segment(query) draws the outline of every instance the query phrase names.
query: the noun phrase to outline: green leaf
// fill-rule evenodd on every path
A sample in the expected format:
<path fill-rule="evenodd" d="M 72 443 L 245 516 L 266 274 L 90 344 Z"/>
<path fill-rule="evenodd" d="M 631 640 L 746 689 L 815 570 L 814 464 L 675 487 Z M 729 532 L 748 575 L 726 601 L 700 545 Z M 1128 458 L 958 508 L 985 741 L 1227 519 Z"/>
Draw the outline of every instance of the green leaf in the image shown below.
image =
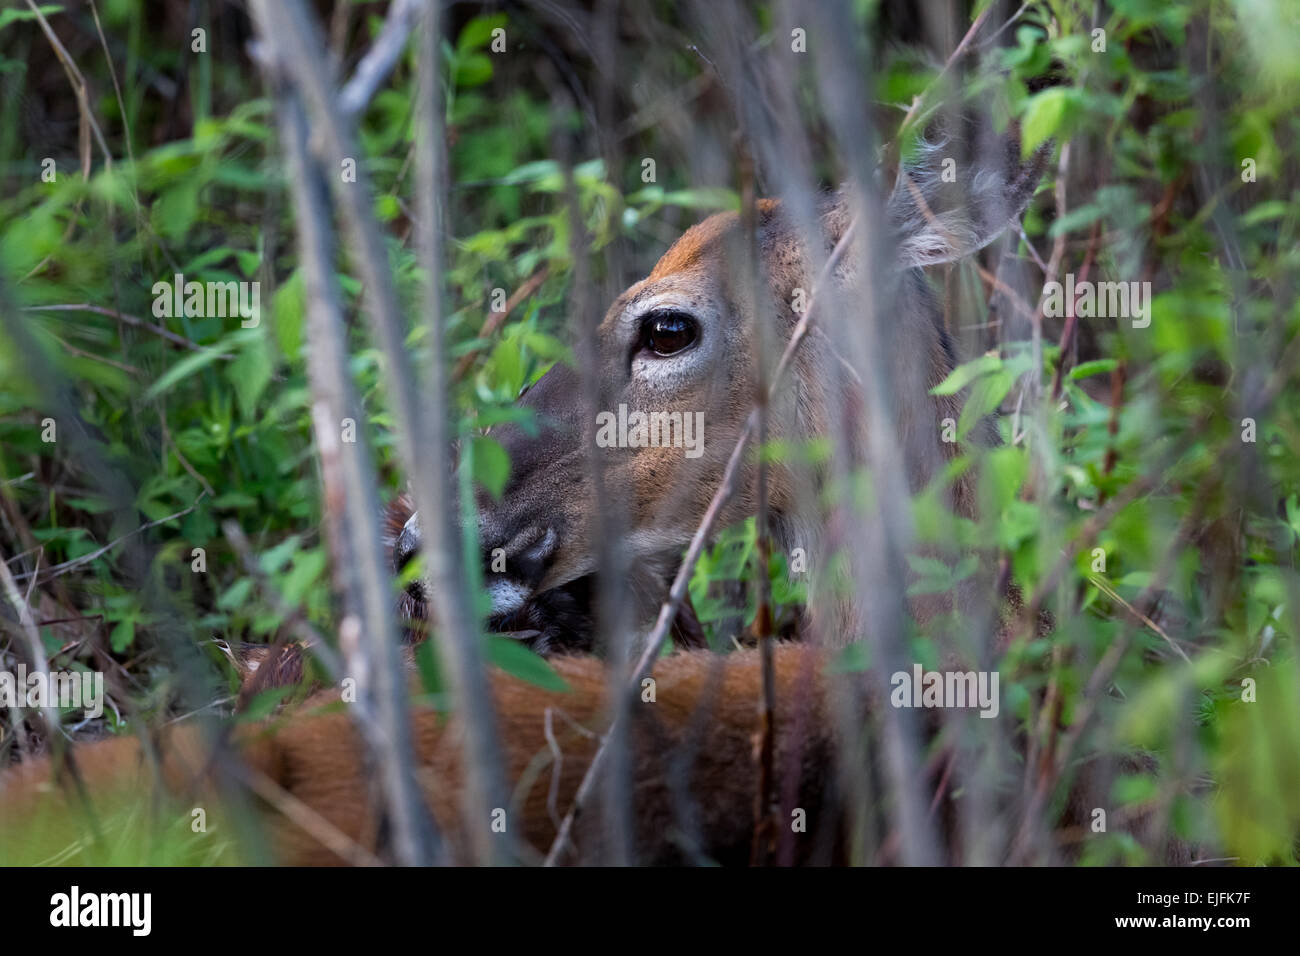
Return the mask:
<path fill-rule="evenodd" d="M 1118 361 L 1114 359 L 1099 359 L 1080 363 L 1069 372 L 1069 379 L 1076 380 L 1095 375 L 1113 372 L 1118 366 Z"/>
<path fill-rule="evenodd" d="M 273 362 L 264 336 L 259 335 L 247 344 L 236 359 L 227 368 L 226 377 L 233 387 L 241 411 L 246 419 L 254 419 L 258 400 L 271 380 L 273 372 Z"/>
<path fill-rule="evenodd" d="M 941 383 L 930 390 L 930 394 L 943 396 L 955 394 L 976 378 L 994 372 L 1002 367 L 1002 359 L 996 355 L 985 355 L 961 365 L 954 369 Z"/>
<path fill-rule="evenodd" d="M 987 415 L 997 409 L 1016 380 L 1016 374 L 1004 369 L 978 380 L 972 388 L 970 396 L 964 406 L 958 421 L 958 438 L 964 438 L 975 425 Z"/>
<path fill-rule="evenodd" d="M 455 64 L 454 79 L 454 84 L 457 88 L 466 89 L 479 86 L 491 80 L 493 73 L 493 65 L 490 57 L 481 53 L 471 53 L 462 57 L 458 57 Z"/>
<path fill-rule="evenodd" d="M 662 202 L 667 205 L 679 206 L 683 208 L 703 210 L 739 211 L 741 203 L 739 195 L 732 190 L 720 187 L 699 187 L 697 188 L 671 191 L 663 195 Z"/>
<path fill-rule="evenodd" d="M 319 580 L 327 565 L 327 557 L 324 549 L 319 548 L 295 556 L 292 568 L 282 581 L 283 599 L 291 605 L 299 605 L 310 587 Z"/>
<path fill-rule="evenodd" d="M 300 543 L 300 535 L 292 535 L 263 554 L 259 562 L 263 570 L 269 574 L 275 573 L 295 556 Z"/>
<path fill-rule="evenodd" d="M 252 581 L 248 578 L 241 578 L 228 588 L 218 599 L 217 604 L 219 609 L 228 611 L 243 607 L 247 602 L 252 589 Z"/>
<path fill-rule="evenodd" d="M 1067 90 L 1060 87 L 1052 87 L 1037 94 L 1029 100 L 1022 123 L 1022 158 L 1027 158 L 1043 143 L 1052 137 L 1060 127 L 1066 115 L 1069 99 Z"/>
<path fill-rule="evenodd" d="M 472 441 L 472 472 L 474 479 L 484 487 L 494 499 L 500 499 L 510 474 L 510 459 L 503 447 L 493 439 L 485 436 L 475 436 Z"/>
<path fill-rule="evenodd" d="M 906 559 L 914 572 L 923 576 L 943 579 L 947 579 L 950 575 L 950 569 L 947 564 L 937 559 L 919 555 L 909 554 Z"/>
<path fill-rule="evenodd" d="M 132 617 L 117 623 L 110 635 L 110 644 L 114 653 L 122 653 L 133 644 L 135 633 L 135 621 Z"/>
<path fill-rule="evenodd" d="M 425 693 L 431 695 L 440 695 L 446 690 L 446 686 L 441 667 L 441 661 L 437 653 L 436 642 L 431 640 L 426 640 L 417 647 L 414 654 L 416 666 L 421 678 L 422 687 Z"/>
<path fill-rule="evenodd" d="M 10 8 L 0 12 L 0 30 L 12 22 L 36 19 L 36 14 L 28 9 L 20 9 Z M 63 7 L 53 4 L 49 4 L 38 7 L 41 14 L 47 17 L 63 12 Z"/>
<path fill-rule="evenodd" d="M 306 308 L 303 271 L 299 268 L 276 290 L 272 302 L 272 326 L 281 350 L 288 359 L 292 360 L 298 357 L 302 344 L 302 326 Z"/>
<path fill-rule="evenodd" d="M 562 692 L 570 692 L 570 686 L 545 660 L 517 640 L 497 635 L 488 635 L 488 658 L 491 663 L 511 675 L 546 690 Z"/>
<path fill-rule="evenodd" d="M 506 28 L 508 24 L 508 16 L 504 12 L 473 17 L 462 29 L 456 41 L 456 52 L 461 53 L 482 49 L 488 45 L 492 37 L 493 30 Z"/>
<path fill-rule="evenodd" d="M 151 217 L 154 227 L 161 236 L 172 239 L 182 238 L 189 231 L 198 215 L 199 209 L 199 191 L 204 182 L 204 178 L 195 173 L 190 173 L 162 195 L 154 204 L 151 211 Z"/>
<path fill-rule="evenodd" d="M 189 378 L 219 359 L 221 352 L 216 348 L 211 348 L 198 352 L 192 352 L 168 369 L 145 393 L 146 400 L 152 401 L 170 389 L 179 382 Z"/>
<path fill-rule="evenodd" d="M 212 507 L 218 509 L 238 509 L 255 507 L 258 503 L 258 498 L 243 492 L 231 491 L 222 494 L 212 501 Z"/>

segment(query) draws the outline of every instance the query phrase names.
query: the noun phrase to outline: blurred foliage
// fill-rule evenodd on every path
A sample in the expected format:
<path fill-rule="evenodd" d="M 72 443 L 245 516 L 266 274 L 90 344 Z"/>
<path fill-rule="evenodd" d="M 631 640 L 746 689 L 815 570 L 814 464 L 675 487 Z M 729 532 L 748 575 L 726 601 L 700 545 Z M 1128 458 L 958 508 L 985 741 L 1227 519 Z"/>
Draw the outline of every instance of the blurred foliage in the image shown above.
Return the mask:
<path fill-rule="evenodd" d="M 1300 409 L 1290 367 L 1273 367 L 1299 335 L 1296 147 L 1300 124 L 1297 3 L 1114 1 L 1094 23 L 1093 4 L 1062 0 L 1030 7 L 1013 25 L 993 80 L 1001 123 L 1020 121 L 1026 150 L 1053 140 L 1053 165 L 1064 143 L 1097 180 L 1055 217 L 1050 172 L 1024 227 L 1037 250 L 1067 241 L 1066 272 L 1090 254 L 1097 276 L 1156 278 L 1149 328 L 1102 322 L 1084 345 L 1063 352 L 1049 335 L 1038 368 L 1028 344 L 1004 341 L 954 374 L 947 387 L 973 386 L 957 432 L 1001 407 L 1002 447 L 957 463 L 979 470 L 983 509 L 979 522 L 940 515 L 937 490 L 917 496 L 913 523 L 928 556 L 913 561 L 921 594 L 1004 564 L 1021 595 L 1043 594 L 1059 625 L 1046 641 L 1013 643 L 1001 665 L 1005 697 L 1032 730 L 1048 682 L 1064 691 L 1063 728 L 1081 718 L 1084 689 L 1109 650 L 1127 641 L 1087 732 L 1092 747 L 1160 752 L 1179 779 L 1213 779 L 1215 817 L 1200 816 L 1183 796 L 1166 800 L 1177 835 L 1217 846 L 1241 862 L 1290 860 L 1300 817 L 1300 694 L 1294 646 L 1300 622 Z M 44 567 L 94 556 L 54 580 L 41 619 L 83 618 L 73 642 L 66 623 L 41 628 L 56 663 L 83 667 L 92 647 L 120 661 L 132 693 L 161 701 L 160 620 L 124 556 L 148 541 L 147 577 L 186 612 L 166 622 L 194 642 L 271 639 L 284 625 L 219 531 L 225 518 L 243 526 L 276 590 L 326 634 L 334 623 L 304 363 L 303 281 L 268 99 L 234 29 L 211 30 L 208 55 L 191 55 L 184 13 L 154 19 L 151 4 L 100 0 L 107 58 L 85 9 L 41 6 L 90 82 L 90 108 L 114 155 L 111 166 L 78 116 L 71 87 L 28 10 L 0 11 L 0 177 L 0 267 L 48 367 L 135 497 L 125 513 L 64 441 L 42 441 L 50 382 L 34 379 L 32 358 L 0 338 L 0 487 L 6 556 Z M 487 44 L 506 14 L 462 16 L 443 43 L 451 190 L 446 295 L 451 353 L 474 361 L 455 389 L 462 438 L 521 414 L 511 406 L 519 391 L 569 354 L 563 300 L 572 265 L 562 177 L 551 138 L 584 118 L 557 112 L 538 84 L 503 82 Z M 643 183 L 635 148 L 615 170 L 590 142 L 574 171 L 582 221 L 594 249 L 635 244 L 650 262 L 682 224 L 739 204 L 728 185 L 692 182 L 689 163 L 659 163 L 660 183 Z M 414 65 L 409 53 L 364 115 L 361 138 L 401 292 L 414 304 L 420 275 L 411 240 Z M 198 282 L 260 281 L 264 321 L 253 329 L 223 318 L 155 318 L 153 284 L 177 274 Z M 361 289 L 345 256 L 338 265 L 353 333 L 353 371 L 387 490 L 400 489 L 378 355 L 356 317 Z M 732 616 L 716 586 L 753 574 L 753 521 L 724 533 L 698 567 L 691 595 L 713 643 L 726 643 L 716 624 Z M 886 47 L 874 80 L 881 100 L 904 105 L 925 92 L 927 108 L 953 91 L 933 60 L 907 45 Z M 496 289 L 508 295 L 545 267 L 548 276 L 495 336 L 478 335 Z M 493 441 L 474 440 L 475 480 L 499 495 L 510 465 Z M 1060 372 L 1061 397 L 1043 417 L 1010 413 L 1027 374 L 1049 389 Z M 355 4 L 346 38 L 352 60 L 379 33 L 383 5 Z M 1112 798 L 1133 813 L 1161 797 L 1152 774 L 1122 777 Z M 1180 201 L 1203 168 L 1238 171 L 1251 158 L 1258 178 L 1229 177 L 1200 204 Z M 1116 831 L 1088 844 L 1087 862 L 1140 861 L 1142 851 Z M 805 594 L 780 553 L 768 566 L 778 610 L 797 607 Z M 1106 507 L 1115 509 L 1089 546 L 1054 577 L 1062 553 Z M 1178 625 L 1175 639 L 1138 620 L 1138 612 Z M 1105 382 L 1123 369 L 1123 399 L 1112 407 Z M 672 65 L 685 78 L 701 67 L 684 48 Z M 515 660 L 511 668 L 550 681 L 549 670 Z M 1258 414 L 1254 442 L 1242 441 L 1244 416 Z M 190 573 L 196 548 L 204 549 L 205 573 Z M 179 345 L 148 327 L 156 322 L 189 344 Z M 1245 680 L 1256 681 L 1254 704 L 1242 701 Z M 978 283 L 970 264 L 959 264 L 960 281 Z M 811 144 L 822 163 L 830 144 Z M 856 5 L 865 21 L 877 4 Z"/>

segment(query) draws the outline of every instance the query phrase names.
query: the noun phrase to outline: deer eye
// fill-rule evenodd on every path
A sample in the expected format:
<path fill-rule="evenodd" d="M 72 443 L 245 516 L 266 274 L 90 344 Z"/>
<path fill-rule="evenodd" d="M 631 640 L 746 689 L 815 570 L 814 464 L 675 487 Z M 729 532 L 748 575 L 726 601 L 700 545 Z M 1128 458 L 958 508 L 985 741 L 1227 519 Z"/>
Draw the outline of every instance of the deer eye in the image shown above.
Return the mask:
<path fill-rule="evenodd" d="M 651 313 L 643 319 L 640 330 L 639 347 L 660 356 L 669 356 L 682 351 L 690 346 L 697 340 L 699 332 L 698 325 L 694 318 L 685 312 L 665 310 Z"/>

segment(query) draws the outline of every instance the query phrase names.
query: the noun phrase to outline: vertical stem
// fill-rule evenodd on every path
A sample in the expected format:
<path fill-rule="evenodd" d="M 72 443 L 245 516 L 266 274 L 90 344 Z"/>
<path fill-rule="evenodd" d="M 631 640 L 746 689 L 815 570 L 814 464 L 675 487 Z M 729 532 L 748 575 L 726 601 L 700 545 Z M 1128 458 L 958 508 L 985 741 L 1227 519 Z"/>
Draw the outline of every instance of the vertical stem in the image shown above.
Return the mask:
<path fill-rule="evenodd" d="M 758 601 L 752 631 L 760 650 L 762 683 L 759 710 L 759 769 L 754 808 L 755 826 L 751 852 L 751 865 L 766 864 L 775 848 L 774 790 L 775 685 L 772 639 L 771 589 L 768 573 L 771 550 L 768 507 L 768 468 L 764 452 L 767 439 L 769 402 L 768 369 L 768 332 L 769 316 L 758 252 L 754 161 L 745 144 L 740 151 L 739 164 L 742 197 L 741 218 L 747 290 L 752 302 L 751 313 L 754 317 L 754 357 L 756 370 L 754 403 L 758 457 L 757 484 L 756 551 Z"/>
<path fill-rule="evenodd" d="M 604 401 L 600 385 L 600 356 L 597 348 L 599 319 L 592 302 L 592 284 L 586 228 L 581 215 L 580 198 L 573 175 L 573 149 L 565 128 L 571 104 L 567 96 L 558 90 L 554 93 L 554 151 L 564 174 L 564 201 L 567 208 L 572 276 L 569 304 L 577 326 L 577 351 L 584 411 L 583 439 L 586 463 L 592 478 L 594 506 L 593 525 L 598 573 L 595 603 L 596 642 L 607 662 L 609 726 L 604 747 L 609 768 L 603 775 L 602 830 L 605 865 L 631 865 L 633 853 L 629 836 L 633 831 L 627 714 L 633 700 L 625 684 L 631 631 L 628 619 L 628 568 L 621 543 L 622 527 L 606 481 L 605 464 L 592 424 Z"/>
<path fill-rule="evenodd" d="M 310 144 L 331 184 L 350 238 L 349 248 L 365 288 L 365 308 L 385 358 L 385 379 L 397 425 L 398 446 L 412 485 L 417 508 L 431 528 L 422 540 L 431 557 L 435 614 L 442 625 L 441 653 L 447 658 L 458 707 L 465 723 L 466 827 L 475 856 L 484 863 L 508 858 L 507 839 L 491 831 L 492 811 L 506 808 L 507 796 L 494 716 L 471 603 L 457 575 L 456 537 L 445 532 L 456 525 L 452 513 L 457 497 L 439 495 L 438 490 L 451 488 L 445 445 L 435 442 L 434 434 L 446 435 L 445 389 L 434 388 L 427 405 L 420 403 L 384 238 L 375 217 L 371 190 L 351 121 L 340 113 L 319 27 L 301 0 L 258 0 L 255 6 L 265 24 L 264 41 L 281 49 L 285 65 L 298 86 L 313 124 Z M 396 674 L 399 665 L 395 640 L 390 646 L 373 648 L 382 671 Z M 433 148 L 441 148 L 437 110 L 433 110 Z M 345 164 L 355 171 L 355 182 L 340 175 Z M 383 680 L 400 693 L 395 676 Z M 424 174 L 425 183 L 433 182 L 431 167 Z M 434 318 L 435 329 L 441 326 L 440 311 Z M 372 521 L 377 509 L 365 518 Z"/>
<path fill-rule="evenodd" d="M 326 515 L 332 549 L 345 550 L 349 559 L 336 569 L 347 610 L 340 629 L 343 636 L 359 633 L 358 651 L 348 647 L 351 676 L 356 680 L 362 728 L 373 754 L 391 828 L 396 859 L 407 866 L 433 863 L 437 840 L 414 777 L 412 742 L 389 583 L 380 542 L 379 503 L 367 442 L 341 440 L 344 419 L 361 420 L 351 380 L 341 303 L 332 267 L 334 246 L 328 191 L 322 166 L 309 154 L 309 129 L 297 96 L 280 96 L 280 130 L 294 171 L 291 180 L 298 217 L 300 253 L 306 276 L 309 351 L 308 368 L 313 394 L 312 416 L 326 487 Z M 277 49 L 275 38 L 284 34 L 261 3 L 259 23 L 271 54 L 269 73 L 277 86 L 279 70 L 294 53 Z"/>
<path fill-rule="evenodd" d="M 461 498 L 444 450 L 451 446 L 452 421 L 442 303 L 442 178 L 445 167 L 442 98 L 439 80 L 438 50 L 442 5 L 434 1 L 426 15 L 421 33 L 417 135 L 423 133 L 417 168 L 419 250 L 428 279 L 424 309 L 429 347 L 427 387 L 421 416 L 406 420 L 407 429 L 422 417 L 425 427 L 415 442 L 413 458 L 416 499 L 424 523 L 422 539 L 424 555 L 433 584 L 432 599 L 444 639 L 438 649 L 450 659 L 460 709 L 466 728 L 465 756 L 468 773 L 462 808 L 474 857 L 481 863 L 504 863 L 512 857 L 508 844 L 490 826 L 492 811 L 506 808 L 507 796 L 493 708 L 481 654 L 479 630 L 464 569 L 460 530 L 454 510 Z"/>

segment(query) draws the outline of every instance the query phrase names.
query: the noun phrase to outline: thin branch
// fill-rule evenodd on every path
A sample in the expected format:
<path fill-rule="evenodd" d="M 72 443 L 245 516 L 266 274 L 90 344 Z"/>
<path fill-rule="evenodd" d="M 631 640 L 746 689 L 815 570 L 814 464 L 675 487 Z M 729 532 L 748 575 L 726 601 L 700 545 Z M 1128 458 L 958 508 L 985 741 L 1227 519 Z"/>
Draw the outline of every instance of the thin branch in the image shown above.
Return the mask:
<path fill-rule="evenodd" d="M 758 243 L 754 161 L 748 148 L 742 148 L 739 161 L 742 197 L 741 222 L 744 245 L 745 276 L 743 286 L 752 298 L 754 312 L 756 381 L 754 397 L 758 448 L 756 538 L 755 554 L 758 580 L 757 607 L 751 630 L 760 650 L 761 692 L 759 704 L 758 781 L 754 799 L 754 825 L 750 864 L 756 866 L 767 862 L 775 851 L 776 809 L 774 805 L 775 685 L 773 651 L 773 617 L 769 568 L 771 549 L 769 518 L 768 465 L 764 451 L 767 442 L 769 410 L 767 329 L 770 323 L 765 299 L 762 295 Z"/>
<path fill-rule="evenodd" d="M 81 116 L 93 132 L 103 154 L 106 167 L 111 169 L 113 164 L 111 152 L 91 109 L 88 98 L 86 82 L 75 62 L 56 35 L 42 12 L 33 0 L 27 0 L 28 7 L 34 14 L 69 78 L 77 100 Z"/>
<path fill-rule="evenodd" d="M 128 325 L 145 329 L 158 335 L 177 345 L 196 352 L 210 352 L 211 347 L 200 345 L 187 338 L 146 320 L 110 308 L 84 303 L 80 304 L 53 304 L 29 306 L 22 307 L 22 311 L 73 311 L 88 312 L 109 317 Z M 235 356 L 222 352 L 217 358 L 228 361 L 233 360 Z"/>
<path fill-rule="evenodd" d="M 131 137 L 131 125 L 119 81 L 106 36 L 103 31 L 98 11 L 98 5 L 95 0 L 91 0 L 90 7 L 96 31 L 105 55 L 105 60 L 113 86 L 123 129 L 123 138 L 128 159 L 132 167 L 136 167 Z M 139 197 L 137 181 L 132 176 L 131 185 L 137 222 L 140 231 L 144 231 L 147 227 Z"/>
<path fill-rule="evenodd" d="M 48 568 L 39 577 L 39 583 L 44 583 L 75 568 L 95 560 L 134 536 L 146 530 L 190 514 L 207 495 L 205 490 L 198 497 L 192 505 L 187 508 L 162 518 L 151 521 L 117 538 L 93 552 Z M 16 574 L 14 579 L 21 580 L 37 576 L 37 571 Z"/>
<path fill-rule="evenodd" d="M 550 275 L 549 266 L 543 266 L 521 284 L 507 300 L 502 310 L 489 313 L 477 337 L 481 339 L 486 339 L 495 334 L 512 311 L 522 302 L 535 293 Z M 452 382 L 460 382 L 474 363 L 475 352 L 468 352 L 458 360 L 452 372 Z"/>
<path fill-rule="evenodd" d="M 1190 663 L 1190 658 L 1169 634 L 1148 616 L 1127 601 L 1107 582 L 1097 575 L 1089 574 L 1088 579 L 1096 588 L 1116 602 L 1134 617 L 1163 639 L 1178 656 L 1182 658 L 1185 663 Z"/>
<path fill-rule="evenodd" d="M 1073 340 L 1077 324 L 1077 313 L 1076 302 L 1067 303 L 1067 313 L 1058 344 L 1058 359 L 1050 393 L 1053 403 L 1059 399 L 1062 392 L 1067 350 Z M 1088 279 L 1098 245 L 1098 238 L 1100 234 L 1100 220 L 1094 224 L 1089 245 L 1078 277 L 1076 297 L 1081 293 L 1083 283 Z"/>
<path fill-rule="evenodd" d="M 203 475 L 197 471 L 183 454 L 172 437 L 166 421 L 165 409 L 160 406 L 160 420 L 164 441 L 175 455 L 185 471 L 212 497 L 217 497 L 216 491 Z"/>
<path fill-rule="evenodd" d="M 138 376 L 143 374 L 140 369 L 125 363 L 119 362 L 104 356 L 96 355 L 77 348 L 59 336 L 55 335 L 53 337 L 68 354 L 78 357 L 108 365 L 126 373 Z"/>
<path fill-rule="evenodd" d="M 9 570 L 7 562 L 0 553 L 0 584 L 8 601 L 17 615 L 25 642 L 28 659 L 34 671 L 49 674 L 49 664 L 40 635 L 29 605 L 18 589 L 15 577 Z M 52 740 L 60 725 L 58 710 L 47 700 L 39 709 L 47 739 Z"/>
<path fill-rule="evenodd" d="M 927 89 L 934 88 L 965 50 L 995 5 L 989 4 L 974 20 L 966 33 L 952 52 Z M 900 125 L 898 132 L 890 149 L 890 165 L 898 160 L 904 135 L 914 121 L 924 99 L 924 94 L 915 96 Z"/>
<path fill-rule="evenodd" d="M 409 37 L 426 5 L 424 0 L 393 0 L 389 7 L 385 22 L 375 43 L 360 60 L 351 79 L 345 84 L 338 98 L 339 109 L 345 118 L 353 119 L 362 113 L 380 86 L 392 71 L 405 49 Z"/>
<path fill-rule="evenodd" d="M 418 402 L 383 242 L 368 198 L 354 214 L 367 284 L 374 291 L 371 315 L 388 359 L 391 394 L 397 409 L 401 440 L 422 526 L 421 550 L 431 576 L 433 613 L 441 628 L 440 653 L 449 664 L 456 703 L 465 725 L 463 754 L 468 777 L 460 805 L 475 860 L 482 863 L 508 862 L 512 857 L 511 840 L 492 831 L 487 815 L 508 805 L 509 796 L 495 714 L 483 659 L 479 624 L 470 590 L 459 520 L 458 477 L 445 450 L 451 446 L 453 420 L 444 337 L 443 302 L 443 200 L 441 182 L 446 163 L 439 61 L 442 3 L 432 0 L 422 20 L 415 133 L 417 143 L 416 190 L 419 209 L 417 244 L 427 278 L 423 311 L 429 348 L 424 402 Z M 350 135 L 346 127 L 339 128 L 339 137 Z"/>
<path fill-rule="evenodd" d="M 310 806 L 291 794 L 265 775 L 241 766 L 234 769 L 234 776 L 293 823 L 351 866 L 379 867 L 384 865 L 383 861 L 359 844 Z"/>
<path fill-rule="evenodd" d="M 351 675 L 358 683 L 360 727 L 367 740 L 386 804 L 395 857 L 405 865 L 426 865 L 437 858 L 439 840 L 416 781 L 406 688 L 388 578 L 380 542 L 378 495 L 367 442 L 341 442 L 339 430 L 345 419 L 361 420 L 347 356 L 347 338 L 337 280 L 333 271 L 334 244 L 327 180 L 340 181 L 341 157 L 317 161 L 308 143 L 328 137 L 338 124 L 335 99 L 327 92 L 319 30 L 300 3 L 261 0 L 254 6 L 268 77 L 277 97 L 282 140 L 295 173 L 290 177 L 297 211 L 300 252 L 307 278 L 309 351 L 308 369 L 313 395 L 312 415 L 326 492 L 326 520 L 330 524 L 335 576 L 350 610 L 339 628 Z M 315 104 L 316 125 L 310 132 L 299 99 L 286 90 L 282 75 L 295 82 L 302 99 Z M 365 276 L 373 303 L 382 277 Z M 370 201 L 364 184 L 348 185 L 365 205 Z M 356 208 L 350 208 L 346 218 L 357 219 Z"/>
<path fill-rule="evenodd" d="M 1032 367 L 1026 374 L 1036 418 L 1041 426 L 1042 365 L 1043 361 L 1042 327 L 1045 305 L 1049 297 L 1047 289 L 1056 282 L 1064 259 L 1067 234 L 1062 230 L 1055 239 L 1045 272 L 1043 293 L 1031 321 L 1032 337 L 1031 345 L 1033 360 Z M 1059 222 L 1067 214 L 1066 187 L 1070 157 L 1071 145 L 1068 141 L 1061 145 L 1055 191 L 1056 214 Z M 1074 312 L 1074 302 L 1067 304 L 1070 312 Z"/>

